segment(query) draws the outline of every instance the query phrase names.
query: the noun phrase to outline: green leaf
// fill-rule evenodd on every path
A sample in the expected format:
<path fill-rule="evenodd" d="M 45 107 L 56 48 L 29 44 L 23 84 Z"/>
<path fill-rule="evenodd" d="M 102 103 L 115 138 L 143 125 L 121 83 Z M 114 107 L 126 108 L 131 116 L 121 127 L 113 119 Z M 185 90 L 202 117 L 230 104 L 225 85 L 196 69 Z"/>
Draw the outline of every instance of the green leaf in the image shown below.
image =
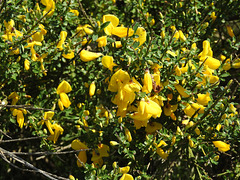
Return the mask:
<path fill-rule="evenodd" d="M 112 22 L 108 21 L 104 23 L 100 26 L 100 29 L 103 29 L 108 26 L 108 25 Z"/>
<path fill-rule="evenodd" d="M 93 41 L 96 41 L 98 39 L 98 35 L 97 34 L 93 34 L 92 37 Z"/>
<path fill-rule="evenodd" d="M 137 21 L 133 27 L 134 33 L 136 32 L 139 25 L 139 21 L 138 23 Z"/>

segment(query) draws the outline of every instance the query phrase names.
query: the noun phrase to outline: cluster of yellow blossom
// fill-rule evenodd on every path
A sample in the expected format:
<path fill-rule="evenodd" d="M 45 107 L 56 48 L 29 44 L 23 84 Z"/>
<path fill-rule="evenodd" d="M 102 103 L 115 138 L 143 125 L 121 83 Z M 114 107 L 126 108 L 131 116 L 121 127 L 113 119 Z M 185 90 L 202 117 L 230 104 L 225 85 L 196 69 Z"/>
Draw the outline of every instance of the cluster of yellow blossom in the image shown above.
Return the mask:
<path fill-rule="evenodd" d="M 23 108 L 17 109 L 12 108 L 10 109 L 12 112 L 13 116 L 17 116 L 17 121 L 18 123 L 20 128 L 22 128 L 24 123 L 24 115 L 22 114 L 27 114 L 27 113 L 26 109 L 21 109 Z M 12 92 L 8 97 L 8 99 L 11 99 L 12 101 L 11 105 L 16 105 L 19 99 L 19 96 L 16 92 Z"/>
<path fill-rule="evenodd" d="M 97 167 L 104 165 L 103 164 L 103 157 L 108 157 L 109 155 L 108 150 L 109 152 L 109 146 L 108 146 L 104 144 L 98 144 L 97 149 L 94 149 L 92 152 L 92 156 L 91 161 L 92 161 L 94 166 Z M 84 166 L 84 165 L 87 161 L 87 156 L 86 151 L 90 149 L 82 142 L 77 139 L 76 139 L 71 143 L 71 147 L 75 150 L 81 150 L 78 155 L 77 165 L 80 167 Z"/>
<path fill-rule="evenodd" d="M 60 125 L 56 123 L 52 124 L 51 122 L 53 115 L 54 117 L 54 113 L 53 111 L 49 111 L 44 113 L 44 117 L 42 121 L 40 122 L 43 123 L 44 121 L 50 133 L 50 137 L 49 135 L 48 140 L 50 140 L 54 142 L 55 144 L 56 142 L 57 141 L 59 136 L 61 135 L 59 134 L 62 134 L 64 130 L 63 129 Z"/>

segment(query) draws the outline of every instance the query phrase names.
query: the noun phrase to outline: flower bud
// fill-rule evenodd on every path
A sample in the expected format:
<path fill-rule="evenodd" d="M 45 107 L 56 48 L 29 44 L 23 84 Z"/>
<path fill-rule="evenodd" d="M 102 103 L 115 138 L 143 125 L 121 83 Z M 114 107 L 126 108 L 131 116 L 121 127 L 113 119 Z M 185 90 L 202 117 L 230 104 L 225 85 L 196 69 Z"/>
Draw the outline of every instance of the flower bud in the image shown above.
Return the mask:
<path fill-rule="evenodd" d="M 96 87 L 95 82 L 92 82 L 89 89 L 89 94 L 91 98 L 95 93 Z"/>

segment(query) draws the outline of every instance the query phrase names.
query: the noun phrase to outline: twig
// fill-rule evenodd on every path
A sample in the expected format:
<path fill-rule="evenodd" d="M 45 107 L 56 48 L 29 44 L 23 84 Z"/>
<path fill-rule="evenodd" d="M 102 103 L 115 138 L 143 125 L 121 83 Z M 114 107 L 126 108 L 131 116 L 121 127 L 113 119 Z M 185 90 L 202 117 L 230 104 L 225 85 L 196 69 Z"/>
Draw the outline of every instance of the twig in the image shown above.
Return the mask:
<path fill-rule="evenodd" d="M 75 153 L 75 158 L 76 156 L 78 163 L 79 161 L 81 165 L 85 168 L 85 164 L 80 160 L 76 154 Z"/>
<path fill-rule="evenodd" d="M 4 140 L 0 141 L 0 143 L 6 143 L 10 142 L 23 141 L 31 140 L 36 139 L 40 139 L 44 137 L 46 137 L 48 136 L 45 136 L 41 137 L 32 137 L 26 138 L 20 139 L 22 138 L 16 139 Z"/>
<path fill-rule="evenodd" d="M 0 129 L 0 133 L 1 133 L 10 139 L 12 139 L 12 137 L 11 137 L 1 130 Z M 1 144 L 1 140 L 0 142 Z"/>
<path fill-rule="evenodd" d="M 53 8 L 49 9 L 49 11 L 45 13 L 43 17 L 38 20 L 36 24 L 32 26 L 30 30 L 27 31 L 27 35 L 29 33 L 41 22 L 43 18 L 45 18 L 52 9 Z"/>
<path fill-rule="evenodd" d="M 20 109 L 20 108 L 24 109 L 33 110 L 40 110 L 51 111 L 55 111 L 51 109 L 42 108 L 38 108 L 34 107 L 31 105 L 4 105 L 0 104 L 0 107 L 4 107 L 13 108 Z"/>
<path fill-rule="evenodd" d="M 35 156 L 44 155 L 44 156 L 49 155 L 58 155 L 69 154 L 78 152 L 83 151 L 87 151 L 92 149 L 82 149 L 80 150 L 65 151 L 63 152 L 51 152 L 47 151 L 43 152 L 34 152 L 32 153 L 28 152 L 30 153 L 20 152 L 12 152 L 13 154 L 18 155 L 30 156 L 31 155 Z"/>
<path fill-rule="evenodd" d="M 27 167 L 31 169 L 35 172 L 39 173 L 48 178 L 52 180 L 59 179 L 67 180 L 67 178 L 61 177 L 50 173 L 37 168 L 28 162 L 12 153 L 13 152 L 10 152 L 0 147 L 0 153 L 2 158 L 6 161 L 6 157 L 2 154 L 6 154 L 11 158 L 22 164 Z M 9 165 L 13 165 L 12 163 Z M 14 167 L 16 167 L 15 165 Z"/>
<path fill-rule="evenodd" d="M 81 0 L 78 0 L 79 5 L 82 12 L 85 17 L 89 22 L 93 28 L 95 27 L 93 22 L 92 21 L 88 16 L 86 13 L 86 12 L 83 7 L 81 2 L 79 1 Z"/>

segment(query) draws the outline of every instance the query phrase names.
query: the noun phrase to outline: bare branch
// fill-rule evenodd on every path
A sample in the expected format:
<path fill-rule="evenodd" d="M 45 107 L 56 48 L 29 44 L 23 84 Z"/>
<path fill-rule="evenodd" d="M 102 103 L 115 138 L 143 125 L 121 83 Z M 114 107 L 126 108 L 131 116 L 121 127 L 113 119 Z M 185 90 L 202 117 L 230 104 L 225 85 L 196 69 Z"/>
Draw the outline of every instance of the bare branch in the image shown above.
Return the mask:
<path fill-rule="evenodd" d="M 58 179 L 67 180 L 69 179 L 67 178 L 61 177 L 50 173 L 37 168 L 28 162 L 12 153 L 13 152 L 10 152 L 0 147 L 0 153 L 2 158 L 6 161 L 6 157 L 2 154 L 5 154 L 9 156 L 11 158 L 23 165 L 31 169 L 36 172 L 41 174 L 46 177 L 52 180 Z M 30 170 L 26 169 L 24 170 L 28 171 Z M 13 165 L 12 163 L 9 165 Z M 16 167 L 15 165 L 14 167 Z"/>

